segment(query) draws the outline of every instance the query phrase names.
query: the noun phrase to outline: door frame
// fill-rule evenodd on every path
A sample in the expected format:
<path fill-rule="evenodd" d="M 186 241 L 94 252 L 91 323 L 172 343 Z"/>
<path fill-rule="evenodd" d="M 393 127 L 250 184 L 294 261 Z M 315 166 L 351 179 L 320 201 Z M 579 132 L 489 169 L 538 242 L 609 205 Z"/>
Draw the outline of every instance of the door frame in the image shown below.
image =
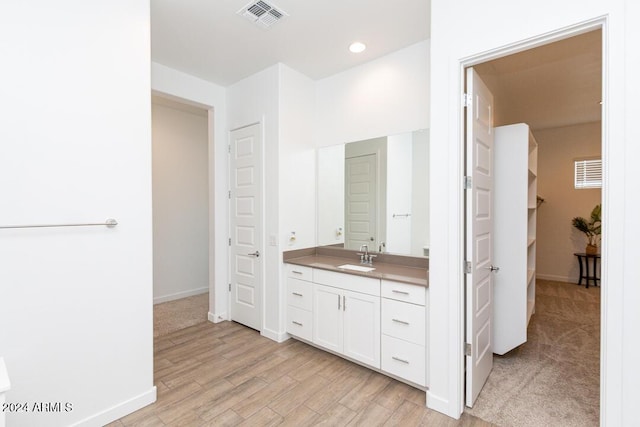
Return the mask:
<path fill-rule="evenodd" d="M 231 135 L 235 131 L 256 125 L 260 126 L 260 137 L 259 141 L 261 152 L 260 165 L 261 163 L 260 189 L 262 197 L 261 203 L 260 224 L 261 244 L 258 249 L 263 259 L 258 265 L 260 272 L 261 279 L 260 286 L 261 295 L 260 308 L 260 333 L 262 334 L 264 330 L 265 320 L 265 292 L 266 260 L 267 256 L 265 238 L 266 216 L 265 189 L 266 191 L 265 178 L 265 131 L 264 120 L 256 120 L 243 125 L 232 128 L 227 131 L 226 145 L 227 147 L 227 191 L 231 192 Z M 224 320 L 232 321 L 231 306 L 231 276 L 232 252 L 227 245 L 227 265 L 229 289 L 227 293 L 227 318 Z M 232 232 L 231 201 L 228 197 L 226 206 L 227 210 L 227 237 L 231 240 Z"/>
<path fill-rule="evenodd" d="M 600 421 L 605 420 L 604 412 L 606 408 L 607 368 L 607 337 L 609 313 L 609 295 L 611 291 L 608 286 L 609 236 L 606 231 L 611 228 L 608 212 L 609 200 L 608 179 L 608 155 L 610 143 L 608 139 L 608 94 L 609 90 L 608 69 L 608 21 L 607 17 L 600 17 L 577 24 L 471 56 L 459 60 L 459 99 L 463 99 L 465 89 L 466 69 L 482 63 L 525 51 L 598 29 L 602 30 L 602 101 L 601 150 L 603 165 L 602 205 L 604 213 L 602 225 L 603 231 L 601 243 L 601 330 L 600 385 Z M 457 400 L 460 413 L 465 410 L 465 354 L 464 350 L 466 317 L 465 276 L 461 271 L 458 277 L 458 300 L 450 303 L 452 313 L 458 313 L 457 317 L 453 316 L 452 332 L 459 345 L 458 362 L 451 372 L 456 377 L 458 386 Z M 458 208 L 458 228 L 459 238 L 457 252 L 462 266 L 465 252 L 464 248 L 466 232 L 465 209 L 465 192 L 463 188 L 463 173 L 458 178 L 457 192 Z M 459 104 L 458 124 L 459 128 L 458 170 L 464 171 L 466 146 L 465 123 L 465 109 Z"/>

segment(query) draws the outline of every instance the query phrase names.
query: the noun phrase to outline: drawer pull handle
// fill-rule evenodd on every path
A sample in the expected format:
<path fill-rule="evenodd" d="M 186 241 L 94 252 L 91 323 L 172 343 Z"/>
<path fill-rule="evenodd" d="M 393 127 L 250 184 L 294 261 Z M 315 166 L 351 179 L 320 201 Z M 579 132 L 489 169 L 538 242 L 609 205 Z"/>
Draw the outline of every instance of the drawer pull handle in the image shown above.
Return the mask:
<path fill-rule="evenodd" d="M 404 325 L 408 325 L 411 323 L 402 320 L 396 319 L 392 319 L 393 322 L 399 323 Z"/>
<path fill-rule="evenodd" d="M 293 324 L 297 325 L 302 327 L 304 325 L 301 323 L 296 321 L 292 321 Z"/>
<path fill-rule="evenodd" d="M 292 273 L 295 274 L 302 275 L 303 273 L 303 272 L 292 270 Z"/>
<path fill-rule="evenodd" d="M 402 291 L 396 290 L 395 289 L 391 291 L 394 293 L 405 295 L 409 295 L 409 292 Z"/>
<path fill-rule="evenodd" d="M 304 295 L 296 292 L 292 292 L 293 295 L 301 297 Z"/>
<path fill-rule="evenodd" d="M 409 361 L 393 356 L 392 355 L 392 359 L 398 361 L 402 363 L 409 364 Z"/>

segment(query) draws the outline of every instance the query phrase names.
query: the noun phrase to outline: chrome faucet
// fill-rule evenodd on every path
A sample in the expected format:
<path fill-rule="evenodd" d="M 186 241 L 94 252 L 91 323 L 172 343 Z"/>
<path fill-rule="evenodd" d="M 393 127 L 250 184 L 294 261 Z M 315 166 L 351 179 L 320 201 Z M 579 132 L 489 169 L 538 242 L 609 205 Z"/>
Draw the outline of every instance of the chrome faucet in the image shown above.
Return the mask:
<path fill-rule="evenodd" d="M 368 245 L 366 244 L 364 244 L 360 246 L 360 253 L 357 254 L 360 255 L 360 263 L 363 264 L 368 263 L 368 256 L 369 258 L 368 249 Z"/>
<path fill-rule="evenodd" d="M 363 264 L 367 264 L 371 265 L 373 261 L 373 258 L 377 256 L 369 253 L 367 244 L 363 244 L 360 248 L 361 253 L 360 251 L 356 254 L 360 256 L 360 263 Z"/>

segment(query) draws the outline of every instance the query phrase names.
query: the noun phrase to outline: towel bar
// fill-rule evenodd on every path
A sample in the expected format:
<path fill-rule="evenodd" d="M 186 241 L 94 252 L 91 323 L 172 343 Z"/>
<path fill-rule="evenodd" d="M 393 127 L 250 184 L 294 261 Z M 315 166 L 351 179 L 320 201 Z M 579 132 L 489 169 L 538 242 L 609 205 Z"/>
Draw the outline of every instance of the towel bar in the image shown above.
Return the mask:
<path fill-rule="evenodd" d="M 109 228 L 112 228 L 119 224 L 116 219 L 111 218 L 107 218 L 104 222 L 100 223 L 86 223 L 64 224 L 49 224 L 27 225 L 14 225 L 0 226 L 0 229 L 15 229 L 38 228 L 43 228 L 66 227 L 71 227 L 94 226 L 105 226 Z"/>

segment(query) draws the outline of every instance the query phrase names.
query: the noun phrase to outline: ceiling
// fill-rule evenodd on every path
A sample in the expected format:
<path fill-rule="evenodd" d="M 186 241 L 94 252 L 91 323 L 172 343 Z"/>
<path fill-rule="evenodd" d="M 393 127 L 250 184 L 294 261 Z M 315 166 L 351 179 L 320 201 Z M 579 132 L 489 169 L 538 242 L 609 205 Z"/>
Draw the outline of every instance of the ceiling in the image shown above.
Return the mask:
<path fill-rule="evenodd" d="M 337 0 L 318 3 L 307 0 L 274 0 L 272 4 L 289 15 L 265 30 L 236 13 L 249 3 L 244 0 L 151 0 L 151 52 L 153 61 L 223 86 L 227 86 L 279 62 L 283 63 L 315 80 L 321 79 L 382 56 L 430 37 L 430 0 L 398 0 L 374 3 L 369 0 Z M 597 30 L 485 63 L 475 67 L 496 98 L 496 125 L 526 122 L 535 130 L 601 120 L 602 54 L 601 31 Z M 361 54 L 350 53 L 347 45 L 356 40 L 366 43 L 369 48 Z"/>
<path fill-rule="evenodd" d="M 398 0 L 379 2 L 368 0 L 338 0 L 319 2 L 304 0 L 266 0 L 288 15 L 266 30 L 235 13 L 248 4 L 248 0 L 151 0 L 151 53 L 153 61 L 221 85 L 226 86 L 279 62 L 283 63 L 315 80 L 320 79 L 429 38 L 430 30 L 430 0 Z M 349 44 L 357 40 L 363 42 L 368 46 L 364 53 L 354 54 L 348 50 Z"/>
<path fill-rule="evenodd" d="M 495 103 L 495 126 L 523 122 L 528 123 L 533 130 L 564 126 L 597 121 L 601 121 L 602 77 L 602 50 L 601 31 L 597 30 L 475 66 L 476 70 L 493 94 Z"/>

